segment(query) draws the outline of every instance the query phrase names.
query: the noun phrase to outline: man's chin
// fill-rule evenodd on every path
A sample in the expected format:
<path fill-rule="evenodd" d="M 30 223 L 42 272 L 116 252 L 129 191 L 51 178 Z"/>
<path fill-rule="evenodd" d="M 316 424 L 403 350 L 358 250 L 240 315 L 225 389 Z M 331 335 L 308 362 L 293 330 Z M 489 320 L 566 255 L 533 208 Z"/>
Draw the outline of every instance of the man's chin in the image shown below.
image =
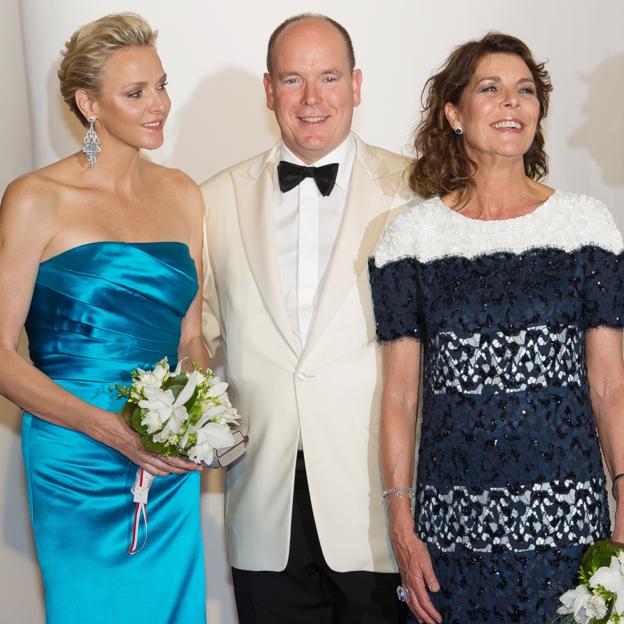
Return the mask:
<path fill-rule="evenodd" d="M 315 137 L 311 140 L 307 140 L 292 147 L 287 144 L 287 145 L 292 152 L 306 164 L 311 164 L 319 160 L 331 152 L 337 146 L 332 142 Z"/>

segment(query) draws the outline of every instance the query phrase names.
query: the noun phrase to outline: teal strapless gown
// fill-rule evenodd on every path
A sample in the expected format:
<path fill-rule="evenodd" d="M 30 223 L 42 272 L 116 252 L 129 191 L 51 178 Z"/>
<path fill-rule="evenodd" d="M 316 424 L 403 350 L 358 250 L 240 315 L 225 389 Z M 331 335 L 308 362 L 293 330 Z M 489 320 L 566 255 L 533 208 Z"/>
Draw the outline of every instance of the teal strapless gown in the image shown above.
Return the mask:
<path fill-rule="evenodd" d="M 205 622 L 205 587 L 203 553 L 200 528 L 199 473 L 155 478 L 149 494 L 149 538 L 145 549 L 134 555 L 128 555 L 132 527 L 133 505 L 130 491 L 137 467 L 121 454 L 85 435 L 25 414 L 23 422 L 23 449 L 35 542 L 45 588 L 47 624 L 163 624 L 167 623 L 194 624 Z M 118 413 L 124 403 L 110 389 L 115 383 L 128 384 L 134 367 L 151 367 L 165 355 L 175 365 L 182 319 L 198 288 L 195 265 L 184 243 L 138 243 L 96 242 L 77 247 L 41 263 L 26 326 L 33 363 L 62 387 L 89 403 Z"/>

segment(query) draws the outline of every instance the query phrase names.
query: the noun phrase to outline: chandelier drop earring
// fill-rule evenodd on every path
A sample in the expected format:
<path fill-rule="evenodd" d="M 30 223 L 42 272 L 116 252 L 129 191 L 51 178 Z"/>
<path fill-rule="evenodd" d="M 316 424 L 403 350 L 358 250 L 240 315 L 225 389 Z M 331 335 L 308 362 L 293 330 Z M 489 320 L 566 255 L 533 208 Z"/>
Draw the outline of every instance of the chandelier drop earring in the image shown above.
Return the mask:
<path fill-rule="evenodd" d="M 463 133 L 462 127 L 458 126 L 454 129 L 454 133 L 457 135 L 462 135 Z"/>
<path fill-rule="evenodd" d="M 88 120 L 89 122 L 89 127 L 84 138 L 82 151 L 86 156 L 89 168 L 92 168 L 96 163 L 97 154 L 101 151 L 99 138 L 94 129 L 95 118 L 91 116 Z"/>

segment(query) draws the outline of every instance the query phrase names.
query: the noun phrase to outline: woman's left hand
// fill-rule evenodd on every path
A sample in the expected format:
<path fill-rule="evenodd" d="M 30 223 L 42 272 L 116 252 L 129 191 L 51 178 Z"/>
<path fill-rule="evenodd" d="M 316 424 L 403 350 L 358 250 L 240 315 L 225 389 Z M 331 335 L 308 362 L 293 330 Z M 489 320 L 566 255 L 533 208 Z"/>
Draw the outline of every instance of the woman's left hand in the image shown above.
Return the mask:
<path fill-rule="evenodd" d="M 402 586 L 408 590 L 406 604 L 419 621 L 425 624 L 437 624 L 442 622 L 442 617 L 433 604 L 428 592 L 437 592 L 440 588 L 426 544 L 418 538 L 414 530 L 414 520 L 409 509 L 396 509 L 400 501 L 395 500 L 395 510 L 390 510 L 389 518 L 391 543 L 396 557 L 401 577 Z"/>
<path fill-rule="evenodd" d="M 614 541 L 620 543 L 624 543 L 624 509 L 618 509 L 615 514 L 614 529 L 611 538 Z"/>

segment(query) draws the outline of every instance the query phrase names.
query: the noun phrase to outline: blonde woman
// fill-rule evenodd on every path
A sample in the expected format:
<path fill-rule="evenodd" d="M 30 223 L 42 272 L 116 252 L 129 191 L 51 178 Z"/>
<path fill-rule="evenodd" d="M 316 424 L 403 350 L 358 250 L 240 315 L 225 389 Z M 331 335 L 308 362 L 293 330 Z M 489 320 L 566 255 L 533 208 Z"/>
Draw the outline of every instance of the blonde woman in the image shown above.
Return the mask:
<path fill-rule="evenodd" d="M 62 97 L 85 126 L 85 150 L 14 181 L 7 189 L 0 210 L 0 291 L 6 293 L 0 313 L 0 392 L 24 409 L 23 448 L 35 542 L 45 587 L 47 624 L 131 622 L 200 624 L 205 621 L 204 575 L 199 517 L 199 471 L 193 463 L 146 452 L 118 414 L 123 403 L 109 389 L 116 383 L 129 383 L 131 369 L 150 366 L 165 355 L 172 362 L 185 356 L 205 366 L 206 354 L 200 335 L 201 232 L 202 204 L 196 186 L 183 174 L 141 159 L 140 150 L 160 147 L 170 104 L 166 88 L 167 78 L 155 49 L 156 34 L 139 15 L 110 15 L 78 29 L 67 43 L 59 73 Z M 157 476 L 150 491 L 149 544 L 133 557 L 128 552 L 133 512 L 131 490 L 137 465 Z M 27 325 L 32 365 L 15 351 L 22 325 Z"/>

